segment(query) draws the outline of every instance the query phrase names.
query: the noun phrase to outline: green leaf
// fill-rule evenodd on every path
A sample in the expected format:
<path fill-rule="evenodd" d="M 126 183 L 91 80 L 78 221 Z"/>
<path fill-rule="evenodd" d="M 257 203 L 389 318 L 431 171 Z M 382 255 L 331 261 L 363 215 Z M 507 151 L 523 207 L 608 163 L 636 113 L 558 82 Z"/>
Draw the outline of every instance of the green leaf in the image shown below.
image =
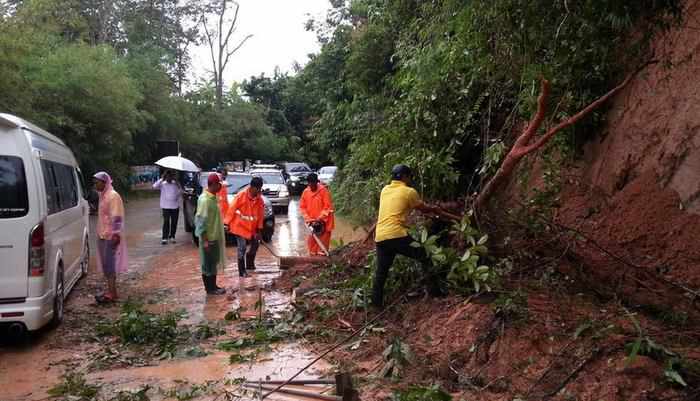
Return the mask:
<path fill-rule="evenodd" d="M 488 234 L 486 234 L 480 238 L 478 242 L 478 245 L 484 245 L 488 240 Z"/>
<path fill-rule="evenodd" d="M 675 370 L 673 369 L 666 369 L 664 372 L 664 376 L 672 382 L 679 384 L 684 387 L 687 387 L 687 384 L 680 374 Z"/>
<path fill-rule="evenodd" d="M 637 338 L 633 344 L 631 350 L 626 359 L 625 367 L 626 366 L 627 367 L 631 363 L 632 363 L 638 354 L 642 344 L 642 338 Z"/>

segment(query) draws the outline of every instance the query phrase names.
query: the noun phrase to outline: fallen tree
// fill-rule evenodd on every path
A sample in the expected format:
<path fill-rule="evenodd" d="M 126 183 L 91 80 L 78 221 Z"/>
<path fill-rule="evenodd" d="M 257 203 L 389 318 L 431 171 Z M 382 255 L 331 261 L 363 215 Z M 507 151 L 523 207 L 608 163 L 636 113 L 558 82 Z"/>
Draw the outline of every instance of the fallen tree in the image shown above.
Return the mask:
<path fill-rule="evenodd" d="M 537 104 L 537 111 L 506 156 L 500 167 L 478 195 L 473 207 L 478 211 L 483 210 L 486 203 L 498 189 L 508 182 L 519 162 L 527 155 L 535 152 L 540 149 L 552 139 L 557 133 L 581 120 L 625 87 L 639 71 L 651 63 L 646 64 L 628 76 L 624 81 L 577 113 L 548 130 L 541 136 L 535 136 L 545 119 L 547 110 L 547 100 L 549 96 L 549 81 L 543 78 L 541 80 L 541 89 Z"/>

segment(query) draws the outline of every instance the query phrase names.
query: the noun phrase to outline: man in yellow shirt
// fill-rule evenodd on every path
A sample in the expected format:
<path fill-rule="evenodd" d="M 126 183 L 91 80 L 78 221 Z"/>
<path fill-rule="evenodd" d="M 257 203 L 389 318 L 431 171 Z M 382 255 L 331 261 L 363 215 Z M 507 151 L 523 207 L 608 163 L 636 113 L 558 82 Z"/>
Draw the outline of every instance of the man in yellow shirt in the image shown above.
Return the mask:
<path fill-rule="evenodd" d="M 423 202 L 416 190 L 410 187 L 412 180 L 412 171 L 408 166 L 401 164 L 392 167 L 392 181 L 382 189 L 380 197 L 379 212 L 376 227 L 375 235 L 377 266 L 373 283 L 372 298 L 372 305 L 379 308 L 383 307 L 383 298 L 384 286 L 390 269 L 397 254 L 403 255 L 420 261 L 426 271 L 430 268 L 430 262 L 423 248 L 412 247 L 411 243 L 415 241 L 408 235 L 406 224 L 407 217 L 412 210 L 416 209 L 424 213 L 432 213 L 451 219 L 452 217 L 437 206 L 429 205 Z M 436 279 L 429 280 L 429 292 L 436 295 L 440 292 L 439 286 Z"/>

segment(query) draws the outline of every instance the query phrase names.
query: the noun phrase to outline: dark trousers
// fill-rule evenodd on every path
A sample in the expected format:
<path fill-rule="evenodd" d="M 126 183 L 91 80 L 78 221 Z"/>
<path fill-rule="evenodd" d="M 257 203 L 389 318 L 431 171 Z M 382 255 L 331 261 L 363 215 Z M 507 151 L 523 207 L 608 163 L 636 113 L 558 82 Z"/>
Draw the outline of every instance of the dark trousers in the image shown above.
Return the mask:
<path fill-rule="evenodd" d="M 373 282 L 372 297 L 372 305 L 379 307 L 383 306 L 384 296 L 384 288 L 388 275 L 390 269 L 397 254 L 405 256 L 419 261 L 422 265 L 426 274 L 430 268 L 430 262 L 426 253 L 422 247 L 417 248 L 410 245 L 414 240 L 409 236 L 382 241 L 376 243 L 376 250 L 377 266 Z M 432 291 L 432 287 L 439 286 L 437 278 L 432 279 L 429 276 L 428 280 Z"/>
<path fill-rule="evenodd" d="M 246 255 L 254 258 L 257 252 L 259 245 L 259 241 L 254 238 L 254 237 L 250 239 L 246 239 L 240 236 L 236 236 L 237 244 L 237 256 L 240 260 L 246 257 Z"/>
<path fill-rule="evenodd" d="M 162 233 L 162 239 L 175 238 L 177 228 L 179 213 L 179 208 L 177 209 L 162 209 L 163 220 Z"/>

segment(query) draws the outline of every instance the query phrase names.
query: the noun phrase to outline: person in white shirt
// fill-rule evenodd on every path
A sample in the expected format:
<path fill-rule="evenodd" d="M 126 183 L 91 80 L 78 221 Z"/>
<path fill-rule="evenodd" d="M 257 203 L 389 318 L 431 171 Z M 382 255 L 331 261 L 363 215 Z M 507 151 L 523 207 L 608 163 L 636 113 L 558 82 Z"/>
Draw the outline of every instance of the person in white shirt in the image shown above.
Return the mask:
<path fill-rule="evenodd" d="M 182 188 L 176 179 L 175 174 L 172 170 L 167 170 L 161 178 L 153 184 L 153 189 L 160 189 L 160 206 L 162 210 L 163 220 L 161 244 L 165 245 L 169 241 L 175 244 L 175 236 L 177 228 L 179 213 L 179 206 L 182 200 Z"/>

